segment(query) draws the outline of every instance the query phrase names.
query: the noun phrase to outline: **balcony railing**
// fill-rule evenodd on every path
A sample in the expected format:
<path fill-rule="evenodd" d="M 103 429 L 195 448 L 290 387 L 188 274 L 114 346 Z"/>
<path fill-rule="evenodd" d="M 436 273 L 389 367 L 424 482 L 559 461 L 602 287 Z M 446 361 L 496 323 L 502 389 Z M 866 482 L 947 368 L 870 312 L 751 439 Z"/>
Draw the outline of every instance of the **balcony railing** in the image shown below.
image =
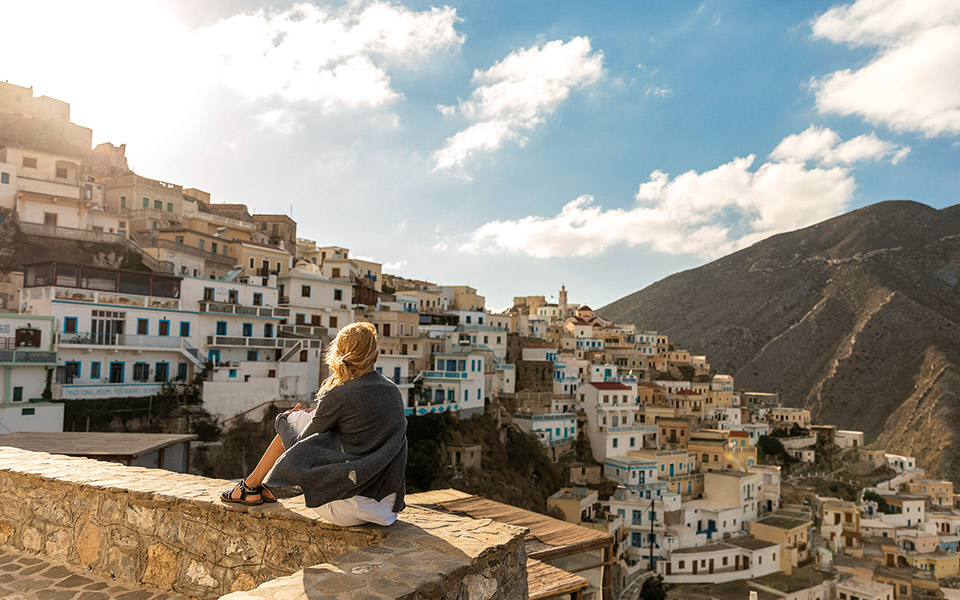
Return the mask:
<path fill-rule="evenodd" d="M 270 307 L 247 305 L 227 302 L 207 301 L 199 301 L 199 308 L 200 312 L 224 314 L 231 314 L 245 316 L 257 316 L 262 317 L 285 318 L 289 317 L 289 309 L 276 307 Z"/>
<path fill-rule="evenodd" d="M 287 324 L 278 326 L 281 337 L 291 336 L 289 337 L 302 337 L 314 339 L 326 339 L 332 337 L 331 330 L 327 327 L 308 325 L 292 325 Z"/>
<path fill-rule="evenodd" d="M 467 372 L 447 371 L 423 371 L 423 378 L 430 378 L 453 379 L 467 379 Z"/>
<path fill-rule="evenodd" d="M 137 234 L 137 241 L 140 246 L 146 248 L 156 248 L 163 249 L 200 258 L 226 266 L 234 266 L 237 259 L 220 254 L 211 252 L 187 245 L 186 244 L 160 238 L 152 232 L 141 232 Z"/>
<path fill-rule="evenodd" d="M 0 350 L 0 365 L 44 365 L 55 366 L 57 362 L 57 353 L 54 351 L 47 351 L 32 349 L 17 349 L 13 350 Z"/>
<path fill-rule="evenodd" d="M 149 348 L 179 349 L 183 343 L 182 338 L 174 336 L 158 336 L 110 333 L 72 332 L 74 333 L 59 333 L 59 345 L 82 345 Z"/>
<path fill-rule="evenodd" d="M 262 338 L 213 335 L 214 336 L 207 336 L 207 345 L 215 347 L 237 347 L 260 348 L 284 348 L 284 340 L 277 338 Z"/>

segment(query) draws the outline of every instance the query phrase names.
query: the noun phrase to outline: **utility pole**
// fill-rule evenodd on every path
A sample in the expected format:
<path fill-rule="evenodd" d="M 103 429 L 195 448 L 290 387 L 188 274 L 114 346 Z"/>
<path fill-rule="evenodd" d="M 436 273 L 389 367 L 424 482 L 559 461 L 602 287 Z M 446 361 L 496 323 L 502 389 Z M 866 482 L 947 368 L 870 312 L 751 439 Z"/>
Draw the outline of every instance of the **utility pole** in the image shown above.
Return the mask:
<path fill-rule="evenodd" d="M 655 499 L 651 498 L 650 512 L 650 537 L 649 541 L 650 551 L 650 565 L 651 571 L 654 571 L 654 543 L 655 535 L 654 531 L 655 511 Z"/>

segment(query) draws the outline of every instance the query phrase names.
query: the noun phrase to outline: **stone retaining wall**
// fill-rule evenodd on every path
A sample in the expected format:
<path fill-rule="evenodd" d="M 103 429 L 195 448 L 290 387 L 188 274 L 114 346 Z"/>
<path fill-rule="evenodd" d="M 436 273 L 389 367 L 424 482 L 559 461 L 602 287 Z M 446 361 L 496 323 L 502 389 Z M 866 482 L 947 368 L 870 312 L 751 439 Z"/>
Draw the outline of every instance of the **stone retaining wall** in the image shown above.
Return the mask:
<path fill-rule="evenodd" d="M 275 598 L 316 597 L 309 591 L 337 589 L 382 597 L 459 598 L 474 600 L 523 597 L 526 593 L 524 529 L 486 521 L 455 517 L 421 509 L 407 509 L 396 524 L 387 528 L 372 526 L 341 528 L 317 519 L 299 497 L 253 508 L 219 502 L 218 492 L 233 485 L 226 481 L 9 448 L 0 448 L 0 543 L 90 569 L 99 574 L 205 599 L 262 586 L 242 597 Z"/>

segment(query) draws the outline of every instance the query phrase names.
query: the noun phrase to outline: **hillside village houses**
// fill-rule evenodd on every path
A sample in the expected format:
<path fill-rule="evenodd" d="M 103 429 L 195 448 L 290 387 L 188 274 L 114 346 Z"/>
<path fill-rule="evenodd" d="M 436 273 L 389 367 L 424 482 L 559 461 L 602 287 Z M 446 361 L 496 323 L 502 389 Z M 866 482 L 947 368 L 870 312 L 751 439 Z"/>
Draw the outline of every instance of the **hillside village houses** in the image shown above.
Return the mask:
<path fill-rule="evenodd" d="M 476 288 L 391 276 L 376 262 L 354 256 L 349 249 L 298 236 L 297 223 L 286 214 L 251 214 L 243 204 L 215 203 L 210 193 L 140 176 L 127 167 L 123 148 L 105 144 L 90 150 L 91 131 L 68 122 L 70 105 L 0 82 L 0 210 L 22 235 L 48 244 L 58 239 L 105 244 L 126 258 L 111 261 L 75 254 L 23 262 L 0 282 L 0 429 L 4 431 L 62 431 L 69 401 L 154 396 L 165 387 L 199 379 L 204 409 L 221 419 L 311 400 L 326 373 L 321 353 L 339 329 L 354 321 L 372 322 L 379 335 L 382 353 L 375 368 L 401 388 L 408 417 L 448 412 L 462 419 L 489 412 L 506 426 L 535 436 L 555 461 L 576 456 L 580 480 L 617 486 L 607 498 L 580 483 L 553 494 L 547 505 L 574 524 L 601 531 L 614 542 L 602 566 L 590 565 L 588 594 L 606 598 L 649 570 L 678 586 L 720 582 L 747 587 L 780 576 L 803 573 L 790 598 L 909 597 L 904 586 L 929 587 L 929 580 L 959 575 L 960 513 L 952 483 L 926 477 L 914 459 L 865 445 L 864 433 L 814 425 L 809 409 L 782 406 L 776 393 L 740 391 L 731 375 L 712 372 L 708 358 L 677 347 L 665 333 L 609 321 L 588 306 L 571 303 L 564 285 L 553 303 L 544 296 L 517 296 L 510 309 L 494 315 Z M 851 500 L 820 496 L 810 505 L 788 505 L 780 495 L 785 483 L 782 467 L 764 462 L 760 441 L 773 438 L 800 463 L 815 463 L 825 447 L 852 454 L 862 464 L 895 474 Z M 480 451 L 470 446 L 470 461 L 452 460 L 458 468 L 481 468 Z"/>

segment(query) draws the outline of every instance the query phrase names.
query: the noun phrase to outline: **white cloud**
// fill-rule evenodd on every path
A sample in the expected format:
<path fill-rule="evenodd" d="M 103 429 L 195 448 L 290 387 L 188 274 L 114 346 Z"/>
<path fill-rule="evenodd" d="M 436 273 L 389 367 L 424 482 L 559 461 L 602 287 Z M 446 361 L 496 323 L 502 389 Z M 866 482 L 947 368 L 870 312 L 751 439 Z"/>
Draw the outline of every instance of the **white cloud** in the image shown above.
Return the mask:
<path fill-rule="evenodd" d="M 217 68 L 223 81 L 251 99 L 266 98 L 276 95 L 288 101 L 307 102 L 327 110 L 340 107 L 379 106 L 392 102 L 400 95 L 391 87 L 387 67 L 397 65 L 414 66 L 438 53 L 460 45 L 464 38 L 454 30 L 458 19 L 455 9 L 448 7 L 417 12 L 386 2 L 350 2 L 340 11 L 312 4 L 298 4 L 285 11 L 273 13 L 261 11 L 229 17 L 198 33 L 198 42 L 219 59 Z"/>
<path fill-rule="evenodd" d="M 868 64 L 858 69 L 839 70 L 812 82 L 820 112 L 844 115 L 858 115 L 873 123 L 881 123 L 900 131 L 918 131 L 930 136 L 960 133 L 960 40 L 960 4 L 955 0 L 858 0 L 851 4 L 832 8 L 814 21 L 812 35 L 838 43 L 876 48 Z"/>
<path fill-rule="evenodd" d="M 812 161 L 817 164 L 829 166 L 838 165 L 849 165 L 859 161 L 870 160 L 878 161 L 887 159 L 893 164 L 897 164 L 910 153 L 910 148 L 897 145 L 880 139 L 873 133 L 859 136 L 844 142 L 837 133 L 830 129 L 811 125 L 808 129 L 798 134 L 793 134 L 783 139 L 769 156 L 775 160 L 798 160 L 802 162 Z"/>
<path fill-rule="evenodd" d="M 436 108 L 441 114 L 444 118 L 448 118 L 454 116 L 456 113 L 456 107 L 454 106 L 438 104 Z"/>
<path fill-rule="evenodd" d="M 645 91 L 645 95 L 648 96 L 653 95 L 662 98 L 672 95 L 673 91 L 669 86 L 649 86 Z"/>
<path fill-rule="evenodd" d="M 601 51 L 592 52 L 589 38 L 577 37 L 565 43 L 557 39 L 542 45 L 515 51 L 485 71 L 475 70 L 473 80 L 479 85 L 468 100 L 459 102 L 458 109 L 461 115 L 472 124 L 445 141 L 442 148 L 433 154 L 434 169 L 460 171 L 477 157 L 495 151 L 510 140 L 522 146 L 527 142 L 524 133 L 532 130 L 545 121 L 569 95 L 571 90 L 596 83 L 603 76 L 603 56 Z"/>
<path fill-rule="evenodd" d="M 284 10 L 247 12 L 230 16 L 206 27 L 187 28 L 163 2 L 106 0 L 91 4 L 62 0 L 4 3 L 5 21 L 19 24 L 4 31 L 4 41 L 12 47 L 33 48 L 4 63 L 4 80 L 37 87 L 36 91 L 72 102 L 74 120 L 92 128 L 99 139 L 131 141 L 131 150 L 150 144 L 161 146 L 171 130 L 190 129 L 192 119 L 201 119 L 199 107 L 203 102 L 224 101 L 224 87 L 252 103 L 258 126 L 276 122 L 281 130 L 291 128 L 270 109 L 291 108 L 322 111 L 359 110 L 369 114 L 381 112 L 402 95 L 391 85 L 391 71 L 420 69 L 438 56 L 458 50 L 465 38 L 454 29 L 460 20 L 453 7 L 415 11 L 386 0 L 353 0 L 333 9 L 328 4 L 300 3 Z M 90 72 L 77 65 L 100 65 L 114 75 L 98 78 L 96 86 L 90 86 Z"/>
<path fill-rule="evenodd" d="M 267 129 L 271 129 L 282 134 L 289 134 L 301 128 L 295 115 L 289 110 L 278 108 L 256 115 L 255 120 L 260 127 Z"/>
<path fill-rule="evenodd" d="M 770 160 L 753 169 L 755 157 L 750 155 L 701 173 L 690 171 L 672 178 L 659 170 L 651 173 L 649 180 L 640 184 L 633 207 L 606 209 L 596 204 L 593 197 L 584 195 L 566 204 L 558 214 L 547 217 L 535 216 L 488 222 L 469 234 L 469 241 L 457 247 L 460 251 L 475 253 L 510 252 L 541 258 L 585 256 L 597 256 L 617 245 L 644 246 L 665 254 L 688 254 L 714 258 L 747 246 L 770 235 L 803 227 L 836 215 L 846 207 L 856 187 L 849 169 L 842 166 L 809 166 L 791 155 L 789 160 Z M 830 148 L 843 146 L 834 142 Z"/>
<path fill-rule="evenodd" d="M 408 264 L 406 260 L 397 260 L 399 261 L 394 261 L 383 263 L 382 268 L 384 272 L 396 273 L 399 272 Z"/>

